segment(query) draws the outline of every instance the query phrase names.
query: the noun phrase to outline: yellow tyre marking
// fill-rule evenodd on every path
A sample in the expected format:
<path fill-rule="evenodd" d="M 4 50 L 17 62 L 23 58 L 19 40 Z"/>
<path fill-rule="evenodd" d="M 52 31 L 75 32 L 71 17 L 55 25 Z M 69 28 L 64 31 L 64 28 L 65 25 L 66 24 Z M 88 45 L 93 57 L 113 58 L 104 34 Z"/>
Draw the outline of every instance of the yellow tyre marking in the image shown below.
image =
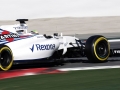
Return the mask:
<path fill-rule="evenodd" d="M 0 49 L 0 53 L 4 50 L 9 50 L 11 55 L 12 55 L 12 59 L 9 65 L 6 67 L 5 68 L 0 65 L 0 68 L 4 71 L 6 71 L 10 69 L 12 65 L 13 61 L 13 55 L 11 50 L 7 47 L 3 47 Z"/>
<path fill-rule="evenodd" d="M 104 61 L 109 57 L 110 53 L 110 46 L 108 42 L 108 56 L 105 58 L 101 58 L 97 55 L 96 50 L 96 45 L 97 45 L 99 41 L 104 40 L 108 41 L 107 40 L 107 39 L 103 37 L 99 37 L 101 38 L 98 38 L 94 44 L 94 51 L 95 55 L 100 61 Z"/>

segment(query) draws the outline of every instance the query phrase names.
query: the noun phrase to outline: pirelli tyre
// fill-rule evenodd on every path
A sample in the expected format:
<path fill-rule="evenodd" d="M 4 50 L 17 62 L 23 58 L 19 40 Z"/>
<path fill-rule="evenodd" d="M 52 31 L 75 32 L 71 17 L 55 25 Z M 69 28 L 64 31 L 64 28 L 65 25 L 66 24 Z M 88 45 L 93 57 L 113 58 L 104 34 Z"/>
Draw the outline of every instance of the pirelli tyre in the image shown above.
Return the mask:
<path fill-rule="evenodd" d="M 11 67 L 13 63 L 13 55 L 11 50 L 8 46 L 4 45 L 0 45 L 0 70 L 5 71 L 9 70 Z"/>
<path fill-rule="evenodd" d="M 107 39 L 103 36 L 99 35 L 94 35 L 96 36 L 92 36 L 87 39 L 85 46 L 85 52 L 86 56 L 88 59 L 89 60 L 93 62 L 103 62 L 107 61 L 108 58 L 110 54 L 110 45 Z"/>

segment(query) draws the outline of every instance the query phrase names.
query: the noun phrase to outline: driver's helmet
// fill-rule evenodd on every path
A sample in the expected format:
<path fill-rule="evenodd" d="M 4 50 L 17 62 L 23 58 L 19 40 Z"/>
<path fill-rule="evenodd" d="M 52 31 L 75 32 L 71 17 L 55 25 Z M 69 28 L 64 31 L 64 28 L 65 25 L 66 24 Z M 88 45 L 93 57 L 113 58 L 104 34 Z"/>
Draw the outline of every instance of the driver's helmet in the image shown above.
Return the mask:
<path fill-rule="evenodd" d="M 31 34 L 35 34 L 38 35 L 39 34 L 37 30 L 33 30 L 32 32 L 31 30 Z"/>

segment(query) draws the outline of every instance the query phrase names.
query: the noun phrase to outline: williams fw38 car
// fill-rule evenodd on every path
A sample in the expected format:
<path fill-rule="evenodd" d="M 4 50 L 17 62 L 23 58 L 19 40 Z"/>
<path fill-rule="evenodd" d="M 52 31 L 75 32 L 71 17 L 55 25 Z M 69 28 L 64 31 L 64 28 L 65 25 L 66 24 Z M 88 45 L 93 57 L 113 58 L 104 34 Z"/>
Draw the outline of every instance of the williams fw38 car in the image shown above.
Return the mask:
<path fill-rule="evenodd" d="M 86 57 L 92 62 L 103 62 L 107 61 L 108 57 L 110 57 L 118 55 L 120 53 L 115 53 L 119 51 L 119 49 L 110 49 L 110 45 L 108 40 L 103 36 L 99 35 L 95 35 L 90 37 L 84 41 L 83 41 L 78 38 L 74 36 L 64 36 L 61 34 L 55 33 L 52 35 L 47 35 L 45 34 L 41 35 L 36 32 L 32 31 L 33 32 L 27 32 L 28 27 L 25 21 L 28 21 L 28 19 L 18 19 L 15 21 L 19 21 L 20 23 L 21 24 L 9 25 L 4 25 L 0 26 L 0 69 L 4 71 L 8 70 L 15 64 L 26 64 L 30 63 L 35 64 L 34 62 L 38 63 L 42 62 L 52 62 L 58 64 L 58 63 L 62 63 L 64 62 L 64 58 L 75 58 Z"/>

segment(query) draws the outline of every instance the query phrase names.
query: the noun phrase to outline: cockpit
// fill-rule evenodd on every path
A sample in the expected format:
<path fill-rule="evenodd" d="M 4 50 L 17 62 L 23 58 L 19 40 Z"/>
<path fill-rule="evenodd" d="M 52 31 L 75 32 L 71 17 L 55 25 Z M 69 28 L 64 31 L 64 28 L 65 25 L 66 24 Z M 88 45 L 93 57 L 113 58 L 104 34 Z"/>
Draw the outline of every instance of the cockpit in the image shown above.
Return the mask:
<path fill-rule="evenodd" d="M 17 32 L 16 30 L 17 34 L 22 35 L 23 35 L 27 33 L 23 30 L 18 30 Z"/>

